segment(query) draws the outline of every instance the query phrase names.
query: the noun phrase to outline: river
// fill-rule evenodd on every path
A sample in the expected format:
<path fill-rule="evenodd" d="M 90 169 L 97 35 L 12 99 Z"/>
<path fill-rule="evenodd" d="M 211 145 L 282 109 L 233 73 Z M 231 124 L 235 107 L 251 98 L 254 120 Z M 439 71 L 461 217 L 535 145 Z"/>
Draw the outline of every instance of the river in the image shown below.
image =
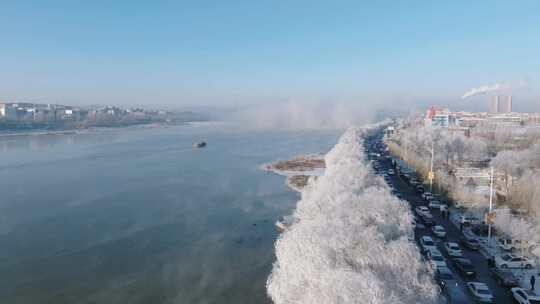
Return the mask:
<path fill-rule="evenodd" d="M 73 134 L 60 134 L 4 138 L 0 142 L 0 296 L 4 303 L 268 303 L 265 284 L 274 260 L 274 243 L 278 235 L 273 224 L 277 217 L 291 213 L 299 195 L 286 188 L 284 178 L 258 169 L 261 164 L 302 154 L 326 152 L 335 144 L 340 131 L 254 131 L 217 123 L 169 127 L 140 127 L 90 131 Z M 201 140 L 209 142 L 205 149 L 192 149 L 191 144 Z"/>

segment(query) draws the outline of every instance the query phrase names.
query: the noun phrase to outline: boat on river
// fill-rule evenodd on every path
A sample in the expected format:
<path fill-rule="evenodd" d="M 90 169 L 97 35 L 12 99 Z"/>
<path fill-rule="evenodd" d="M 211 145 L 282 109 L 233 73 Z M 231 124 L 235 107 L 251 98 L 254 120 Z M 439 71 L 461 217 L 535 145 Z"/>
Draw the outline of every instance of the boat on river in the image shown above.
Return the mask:
<path fill-rule="evenodd" d="M 206 147 L 207 143 L 203 141 L 202 142 L 198 142 L 193 144 L 192 147 L 195 148 L 202 148 Z"/>

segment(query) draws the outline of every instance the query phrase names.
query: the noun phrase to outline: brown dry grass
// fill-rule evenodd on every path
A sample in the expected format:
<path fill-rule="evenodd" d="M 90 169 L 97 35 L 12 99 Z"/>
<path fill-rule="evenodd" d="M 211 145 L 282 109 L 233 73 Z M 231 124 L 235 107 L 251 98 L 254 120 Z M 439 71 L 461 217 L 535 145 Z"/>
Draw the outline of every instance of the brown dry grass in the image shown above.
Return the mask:
<path fill-rule="evenodd" d="M 311 176 L 303 175 L 296 175 L 288 178 L 288 183 L 298 189 L 300 189 L 304 188 L 307 184 L 310 177 Z"/>
<path fill-rule="evenodd" d="M 300 157 L 302 158 L 297 158 L 285 161 L 280 161 L 270 166 L 274 169 L 282 171 L 303 171 L 316 169 L 325 168 L 325 163 L 324 159 L 319 159 Z"/>

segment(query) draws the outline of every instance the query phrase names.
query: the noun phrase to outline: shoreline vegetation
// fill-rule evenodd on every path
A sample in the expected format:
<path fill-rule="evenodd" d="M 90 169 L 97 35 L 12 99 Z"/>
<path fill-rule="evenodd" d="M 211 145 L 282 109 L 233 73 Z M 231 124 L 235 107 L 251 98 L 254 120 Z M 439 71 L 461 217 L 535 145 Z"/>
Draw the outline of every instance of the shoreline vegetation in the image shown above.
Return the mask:
<path fill-rule="evenodd" d="M 310 178 L 317 178 L 316 176 L 302 175 L 295 175 L 287 177 L 286 182 L 287 186 L 293 189 L 294 190 L 299 192 L 307 185 Z"/>
<path fill-rule="evenodd" d="M 283 219 L 282 232 L 275 243 L 275 260 L 266 284 L 269 297 L 275 304 L 290 303 L 336 303 L 349 302 L 353 299 L 360 299 L 358 303 L 394 303 L 399 296 L 399 303 L 437 303 L 439 291 L 428 268 L 415 244 L 407 238 L 413 232 L 410 204 L 393 196 L 388 186 L 381 178 L 376 178 L 363 151 L 365 137 L 373 135 L 374 127 L 349 128 L 340 138 L 336 144 L 324 157 L 326 170 L 302 190 L 301 196 L 292 215 Z M 296 164 L 303 162 L 293 160 L 276 167 L 284 169 L 297 168 Z"/>
<path fill-rule="evenodd" d="M 510 238 L 514 240 L 525 240 L 531 244 L 540 244 L 540 193 L 537 186 L 540 182 L 540 129 L 537 123 L 501 122 L 490 116 L 464 129 L 445 127 L 433 127 L 426 125 L 422 114 L 412 114 L 398 123 L 394 132 L 386 136 L 385 141 L 392 155 L 420 174 L 427 180 L 429 175 L 431 154 L 429 147 L 433 147 L 433 188 L 444 197 L 453 200 L 457 206 L 481 218 L 491 212 L 493 228 L 492 234 L 502 238 Z M 531 246 L 529 252 L 536 258 L 540 258 L 540 246 Z M 493 195 L 490 207 L 490 181 L 492 177 Z"/>
<path fill-rule="evenodd" d="M 265 171 L 272 172 L 286 177 L 286 185 L 293 190 L 300 192 L 304 188 L 306 187 L 311 179 L 315 179 L 323 174 L 326 167 L 324 156 L 324 154 L 319 154 L 317 155 L 300 155 L 288 160 L 280 160 L 271 164 L 263 165 L 262 169 Z"/>

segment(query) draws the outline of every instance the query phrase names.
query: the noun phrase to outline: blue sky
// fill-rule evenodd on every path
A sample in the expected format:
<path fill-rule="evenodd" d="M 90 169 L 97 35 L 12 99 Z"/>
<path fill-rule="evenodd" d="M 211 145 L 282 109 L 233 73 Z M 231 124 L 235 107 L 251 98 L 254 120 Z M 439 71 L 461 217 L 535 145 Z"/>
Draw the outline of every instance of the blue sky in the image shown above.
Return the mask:
<path fill-rule="evenodd" d="M 540 68 L 540 1 L 307 1 L 19 1 L 0 1 L 0 100 L 26 100 L 80 104 L 144 104 L 178 106 L 201 105 L 230 105 L 298 100 L 367 102 L 371 100 L 434 100 L 463 103 L 459 98 L 469 88 L 496 82 L 527 81 L 529 88 L 513 94 L 530 104 L 540 103 L 538 88 Z"/>

